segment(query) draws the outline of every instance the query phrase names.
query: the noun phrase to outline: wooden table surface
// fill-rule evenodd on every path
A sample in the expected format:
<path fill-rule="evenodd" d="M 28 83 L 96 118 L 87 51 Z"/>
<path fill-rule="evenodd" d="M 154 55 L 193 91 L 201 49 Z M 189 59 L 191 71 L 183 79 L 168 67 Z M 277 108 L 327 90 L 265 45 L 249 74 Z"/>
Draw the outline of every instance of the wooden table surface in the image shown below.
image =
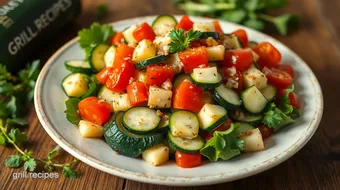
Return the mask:
<path fill-rule="evenodd" d="M 148 190 L 165 189 L 169 190 L 178 189 L 259 189 L 297 189 L 301 190 L 322 189 L 334 190 L 340 188 L 340 104 L 337 100 L 340 96 L 340 43 L 340 26 L 338 13 L 340 9 L 340 1 L 336 0 L 311 0 L 300 0 L 296 1 L 290 0 L 289 5 L 283 10 L 300 14 L 304 18 L 301 28 L 287 37 L 280 36 L 275 33 L 269 33 L 292 49 L 306 61 L 315 73 L 321 84 L 323 90 L 325 105 L 324 115 L 318 130 L 308 144 L 299 152 L 291 158 L 278 166 L 262 173 L 242 180 L 217 185 L 200 187 L 169 187 L 140 183 L 107 174 L 80 162 L 76 167 L 80 175 L 78 179 L 67 179 L 63 177 L 56 179 L 23 179 L 13 180 L 12 176 L 13 172 L 19 172 L 23 169 L 9 169 L 3 165 L 5 158 L 14 153 L 14 149 L 0 147 L 0 188 L 7 189 L 107 189 L 119 189 L 134 190 L 139 189 Z M 173 7 L 170 0 L 93 0 L 84 0 L 82 14 L 71 24 L 65 29 L 59 33 L 58 39 L 51 42 L 46 51 L 41 52 L 37 57 L 44 61 L 66 42 L 75 36 L 77 31 L 81 28 L 89 26 L 95 19 L 94 12 L 97 5 L 104 2 L 109 5 L 109 15 L 100 22 L 105 23 L 138 16 L 169 13 L 174 14 L 183 12 Z M 52 149 L 56 144 L 46 133 L 39 122 L 32 105 L 29 115 L 30 124 L 28 130 L 28 135 L 30 143 L 29 148 L 33 150 L 38 158 L 45 158 L 48 151 Z M 58 157 L 60 161 L 73 159 L 65 153 Z"/>

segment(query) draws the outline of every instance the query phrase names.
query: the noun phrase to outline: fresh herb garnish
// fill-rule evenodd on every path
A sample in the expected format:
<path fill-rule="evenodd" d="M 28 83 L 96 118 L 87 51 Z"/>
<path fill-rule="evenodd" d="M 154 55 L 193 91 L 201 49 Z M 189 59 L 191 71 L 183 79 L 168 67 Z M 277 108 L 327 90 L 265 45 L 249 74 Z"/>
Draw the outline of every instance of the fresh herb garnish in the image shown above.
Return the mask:
<path fill-rule="evenodd" d="M 218 159 L 227 160 L 228 160 L 240 154 L 243 149 L 243 140 L 239 139 L 237 133 L 238 135 L 238 132 L 239 124 L 235 124 L 233 123 L 228 131 L 215 131 L 212 138 L 207 141 L 205 145 L 200 151 L 202 155 L 206 157 L 211 161 L 217 161 Z"/>
<path fill-rule="evenodd" d="M 294 86 L 293 84 L 291 88 L 288 88 L 284 91 L 286 91 L 284 96 L 280 97 L 280 102 L 279 106 L 278 106 L 281 111 L 285 114 L 288 115 L 292 113 L 293 111 L 293 107 L 290 103 L 289 96 L 290 92 L 291 94 L 294 90 Z"/>
<path fill-rule="evenodd" d="M 266 111 L 263 119 L 263 123 L 274 129 L 274 131 L 277 131 L 283 127 L 294 122 L 294 120 L 287 115 L 278 108 L 276 106 L 274 103 L 271 103 L 268 107 Z"/>
<path fill-rule="evenodd" d="M 273 24 L 281 35 L 287 35 L 289 29 L 297 26 L 299 22 L 299 16 L 292 14 L 286 14 L 279 16 L 272 16 L 268 14 L 268 10 L 282 8 L 287 5 L 287 0 L 202 0 L 198 1 L 188 0 L 172 0 L 177 6 L 185 11 L 190 15 L 214 17 L 236 23 L 239 23 L 257 30 L 263 30 L 265 26 L 265 22 Z"/>
<path fill-rule="evenodd" d="M 169 43 L 170 49 L 169 48 L 171 54 L 172 53 L 180 52 L 187 49 L 189 46 L 191 41 L 198 40 L 199 38 L 202 34 L 200 31 L 193 31 L 192 29 L 187 32 L 186 37 L 183 29 L 173 29 L 172 31 L 171 29 L 169 36 L 171 39 L 172 40 L 170 44 Z"/>
<path fill-rule="evenodd" d="M 18 127 L 24 127 L 28 124 L 27 120 L 23 119 L 27 105 L 33 98 L 34 86 L 39 73 L 39 61 L 37 60 L 27 65 L 26 69 L 20 71 L 18 76 L 12 74 L 7 71 L 6 67 L 0 64 L 0 137 L 0 146 L 6 146 L 10 144 L 20 153 L 7 157 L 4 164 L 8 167 L 15 168 L 23 166 L 25 171 L 35 171 L 38 163 L 44 164 L 46 169 L 50 171 L 56 168 L 63 168 L 66 173 L 64 171 L 66 177 L 72 177 L 76 176 L 76 172 L 70 167 L 70 165 L 79 161 L 75 159 L 71 162 L 63 164 L 58 164 L 53 162 L 52 159 L 60 148 L 49 153 L 48 161 L 41 160 L 33 156 L 33 152 L 25 149 L 20 148 L 27 142 L 27 137 L 26 133 L 21 131 Z"/>

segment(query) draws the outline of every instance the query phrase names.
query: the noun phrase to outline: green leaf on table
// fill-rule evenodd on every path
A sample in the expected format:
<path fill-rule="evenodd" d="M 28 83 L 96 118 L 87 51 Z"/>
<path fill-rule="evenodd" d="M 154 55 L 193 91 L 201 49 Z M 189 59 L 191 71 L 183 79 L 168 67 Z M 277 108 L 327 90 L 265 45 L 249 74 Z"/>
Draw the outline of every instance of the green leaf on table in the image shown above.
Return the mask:
<path fill-rule="evenodd" d="M 245 10 L 241 9 L 235 9 L 237 10 L 232 10 L 223 12 L 221 16 L 219 17 L 220 19 L 236 23 L 240 23 L 246 18 L 247 14 Z"/>
<path fill-rule="evenodd" d="M 20 167 L 21 163 L 22 163 L 22 159 L 20 155 L 11 155 L 10 157 L 6 158 L 5 163 L 6 166 L 11 168 L 15 168 Z"/>
<path fill-rule="evenodd" d="M 11 129 L 11 130 L 8 135 L 9 135 L 10 138 L 16 143 L 21 144 L 27 141 L 27 136 L 25 132 L 20 132 L 20 130 L 18 129 Z"/>
<path fill-rule="evenodd" d="M 61 148 L 58 144 L 52 151 L 48 153 L 48 160 L 50 160 L 54 158 L 59 150 L 61 150 Z"/>
<path fill-rule="evenodd" d="M 13 92 L 13 85 L 4 80 L 5 81 L 0 81 L 0 96 L 7 96 L 12 94 Z"/>
<path fill-rule="evenodd" d="M 240 154 L 243 149 L 243 140 L 239 139 L 237 133 L 238 135 L 238 132 L 239 124 L 232 124 L 229 130 L 225 131 L 215 131 L 212 138 L 206 142 L 204 146 L 200 151 L 202 155 L 206 157 L 211 161 L 217 161 L 218 159 L 227 160 L 228 160 Z"/>
<path fill-rule="evenodd" d="M 0 118 L 7 118 L 10 114 L 9 110 L 7 109 L 7 105 L 4 101 L 0 101 Z"/>
<path fill-rule="evenodd" d="M 255 11 L 258 7 L 260 4 L 260 0 L 248 0 L 244 2 L 243 5 L 248 11 Z"/>
<path fill-rule="evenodd" d="M 264 9 L 265 8 L 280 8 L 284 7 L 287 3 L 287 0 L 263 0 Z"/>
<path fill-rule="evenodd" d="M 78 36 L 81 38 L 78 41 L 79 45 L 83 48 L 85 49 L 91 47 L 95 46 L 93 45 L 103 44 L 107 44 L 110 37 L 115 33 L 111 25 L 101 25 L 98 23 L 94 23 L 88 28 L 83 29 L 78 32 Z"/>
<path fill-rule="evenodd" d="M 6 121 L 9 126 L 26 126 L 28 125 L 28 121 L 26 119 L 20 118 L 15 118 L 11 119 L 12 118 L 6 120 Z"/>
<path fill-rule="evenodd" d="M 260 20 L 250 19 L 251 20 L 246 20 L 243 24 L 248 27 L 252 28 L 256 30 L 263 30 L 265 25 L 265 23 L 264 22 Z"/>
<path fill-rule="evenodd" d="M 13 118 L 15 118 L 17 115 L 17 109 L 19 105 L 18 106 L 17 98 L 15 96 L 11 96 L 11 98 L 9 102 L 8 101 L 6 108 L 7 106 L 7 109 Z"/>
<path fill-rule="evenodd" d="M 6 137 L 4 135 L 0 134 L 0 145 L 2 146 L 6 146 L 7 142 Z"/>
<path fill-rule="evenodd" d="M 37 165 L 35 159 L 33 158 L 28 159 L 26 162 L 25 160 L 24 166 L 24 170 L 27 171 L 33 172 L 35 170 L 36 166 Z"/>
<path fill-rule="evenodd" d="M 277 131 L 283 127 L 294 122 L 296 122 L 295 121 L 276 107 L 275 103 L 271 103 L 268 107 L 264 115 L 263 122 L 265 124 L 269 127 L 274 129 L 274 131 Z"/>
<path fill-rule="evenodd" d="M 96 9 L 96 17 L 99 19 L 103 19 L 105 16 L 106 18 L 106 16 L 108 12 L 108 8 L 107 4 L 101 3 L 103 4 L 98 5 Z"/>
<path fill-rule="evenodd" d="M 64 166 L 63 169 L 63 175 L 68 178 L 77 178 L 78 173 L 72 168 L 68 166 Z"/>
<path fill-rule="evenodd" d="M 293 28 L 298 26 L 299 22 L 299 17 L 297 15 L 291 14 L 285 14 L 274 18 L 273 23 L 281 35 L 287 35 L 288 33 L 288 28 Z"/>
<path fill-rule="evenodd" d="M 81 118 L 78 113 L 78 104 L 80 101 L 79 99 L 75 98 L 69 98 L 65 103 L 67 108 L 65 112 L 66 113 L 66 117 L 69 122 L 73 124 L 78 124 L 80 122 Z"/>
<path fill-rule="evenodd" d="M 38 77 L 40 70 L 39 68 L 40 64 L 40 60 L 34 60 L 30 65 L 29 63 L 26 69 L 28 70 L 28 79 L 35 81 L 36 81 L 36 80 Z"/>

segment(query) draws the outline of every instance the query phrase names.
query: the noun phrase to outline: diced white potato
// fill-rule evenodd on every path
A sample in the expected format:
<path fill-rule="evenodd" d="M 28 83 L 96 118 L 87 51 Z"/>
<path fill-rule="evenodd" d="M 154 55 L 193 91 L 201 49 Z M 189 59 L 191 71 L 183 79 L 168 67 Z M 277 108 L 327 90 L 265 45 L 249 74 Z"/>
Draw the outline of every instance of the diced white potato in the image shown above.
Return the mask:
<path fill-rule="evenodd" d="M 145 40 L 140 41 L 137 46 L 134 50 L 132 58 L 132 60 L 134 63 L 138 63 L 139 62 L 150 58 L 156 56 L 156 48 L 154 44 L 149 40 L 143 39 Z"/>
<path fill-rule="evenodd" d="M 244 142 L 244 152 L 252 152 L 264 150 L 264 144 L 260 130 L 257 128 L 254 129 L 249 131 L 244 135 L 240 137 Z"/>
<path fill-rule="evenodd" d="M 142 71 L 138 70 L 135 74 L 135 79 L 136 81 L 140 81 L 144 83 L 145 84 L 147 84 L 147 76 L 145 71 Z"/>
<path fill-rule="evenodd" d="M 152 85 L 149 89 L 149 93 L 148 106 L 151 108 L 170 108 L 171 106 L 172 92 L 171 90 L 167 90 L 153 86 Z"/>
<path fill-rule="evenodd" d="M 225 49 L 226 48 L 222 45 L 216 45 L 218 46 L 207 47 L 208 56 L 208 60 L 211 61 L 219 61 L 224 59 Z"/>
<path fill-rule="evenodd" d="M 142 158 L 147 162 L 154 166 L 158 166 L 163 164 L 167 162 L 169 159 L 169 147 L 163 144 L 158 144 L 146 150 L 142 153 Z"/>
<path fill-rule="evenodd" d="M 175 28 L 175 25 L 163 24 L 161 25 L 159 25 L 156 29 L 155 27 L 154 31 L 157 36 L 164 36 L 169 33 L 169 32 Z"/>
<path fill-rule="evenodd" d="M 126 42 L 127 40 L 128 44 L 129 45 L 135 47 L 137 43 L 138 43 L 136 39 L 134 38 L 133 33 L 137 27 L 137 25 L 132 25 L 131 27 L 127 29 L 123 32 L 123 36 Z"/>
<path fill-rule="evenodd" d="M 93 123 L 85 120 L 81 120 L 79 123 L 79 129 L 80 133 L 83 138 L 99 138 L 103 136 L 104 132 L 103 127 Z"/>
<path fill-rule="evenodd" d="M 254 85 L 260 90 L 266 87 L 267 85 L 267 79 L 264 73 L 261 72 L 261 71 L 254 67 L 251 67 L 243 73 L 244 85 L 245 89 L 246 88 L 250 87 Z"/>
<path fill-rule="evenodd" d="M 77 74 L 72 74 L 67 77 L 67 79 L 66 77 L 62 83 L 63 88 L 67 95 L 71 97 L 79 97 L 83 95 L 88 89 L 88 81 L 85 77 L 84 74 L 76 73 Z"/>
<path fill-rule="evenodd" d="M 208 22 L 206 23 L 194 23 L 193 26 L 193 30 L 204 32 L 215 32 L 215 27 L 213 23 L 212 22 Z"/>
<path fill-rule="evenodd" d="M 202 108 L 198 114 L 198 116 L 200 123 L 200 127 L 204 129 L 205 128 L 207 128 L 213 124 L 218 120 L 227 114 L 227 113 L 226 109 L 221 106 L 212 104 L 206 103 Z"/>
<path fill-rule="evenodd" d="M 221 80 L 220 79 L 217 69 L 217 67 L 209 67 L 205 68 L 197 68 L 193 69 L 193 78 L 198 82 L 211 83 L 215 83 Z"/>
<path fill-rule="evenodd" d="M 106 67 L 112 67 L 114 62 L 116 50 L 116 47 L 115 46 L 111 46 L 106 52 L 104 56 L 104 59 Z"/>
<path fill-rule="evenodd" d="M 177 74 L 181 72 L 183 68 L 183 65 L 180 59 L 179 58 L 178 53 L 174 53 L 176 54 L 172 54 L 170 58 L 164 61 L 164 63 L 169 65 L 172 66 L 173 70 L 174 68 L 174 73 Z"/>
<path fill-rule="evenodd" d="M 131 104 L 127 93 L 121 94 L 117 94 L 119 93 L 115 94 L 114 93 L 113 100 L 113 105 L 112 103 L 113 110 L 114 112 L 123 111 L 127 111 L 130 107 L 131 109 Z"/>

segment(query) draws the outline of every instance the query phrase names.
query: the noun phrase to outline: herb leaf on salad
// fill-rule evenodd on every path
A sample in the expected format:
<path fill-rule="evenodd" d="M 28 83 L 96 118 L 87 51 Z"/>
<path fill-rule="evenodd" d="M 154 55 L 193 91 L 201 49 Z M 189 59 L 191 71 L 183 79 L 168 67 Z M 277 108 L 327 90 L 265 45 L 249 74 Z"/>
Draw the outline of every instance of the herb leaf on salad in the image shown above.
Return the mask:
<path fill-rule="evenodd" d="M 294 86 L 293 84 L 291 88 L 287 88 L 284 97 L 283 95 L 280 99 L 279 109 L 285 114 L 288 115 L 293 112 L 293 107 L 290 103 L 289 96 L 290 92 L 291 94 L 294 90 Z"/>
<path fill-rule="evenodd" d="M 194 31 L 191 29 L 185 36 L 184 30 L 182 29 L 173 29 L 172 31 L 171 29 L 169 36 L 171 39 L 172 40 L 170 44 L 169 43 L 170 49 L 170 53 L 173 53 L 180 52 L 187 49 L 189 46 L 191 41 L 198 40 L 199 38 L 202 34 L 200 31 Z"/>
<path fill-rule="evenodd" d="M 243 140 L 239 139 L 237 133 L 238 135 L 238 132 L 239 124 L 235 124 L 233 123 L 230 128 L 226 131 L 215 131 L 212 138 L 206 142 L 204 146 L 200 151 L 202 155 L 206 157 L 211 161 L 217 161 L 218 159 L 227 160 L 228 160 L 240 154 L 243 149 Z"/>
<path fill-rule="evenodd" d="M 294 122 L 294 120 L 287 115 L 278 108 L 277 107 L 275 104 L 276 103 L 271 103 L 266 111 L 263 119 L 263 123 L 274 129 L 274 131 L 277 131 L 283 127 Z"/>

